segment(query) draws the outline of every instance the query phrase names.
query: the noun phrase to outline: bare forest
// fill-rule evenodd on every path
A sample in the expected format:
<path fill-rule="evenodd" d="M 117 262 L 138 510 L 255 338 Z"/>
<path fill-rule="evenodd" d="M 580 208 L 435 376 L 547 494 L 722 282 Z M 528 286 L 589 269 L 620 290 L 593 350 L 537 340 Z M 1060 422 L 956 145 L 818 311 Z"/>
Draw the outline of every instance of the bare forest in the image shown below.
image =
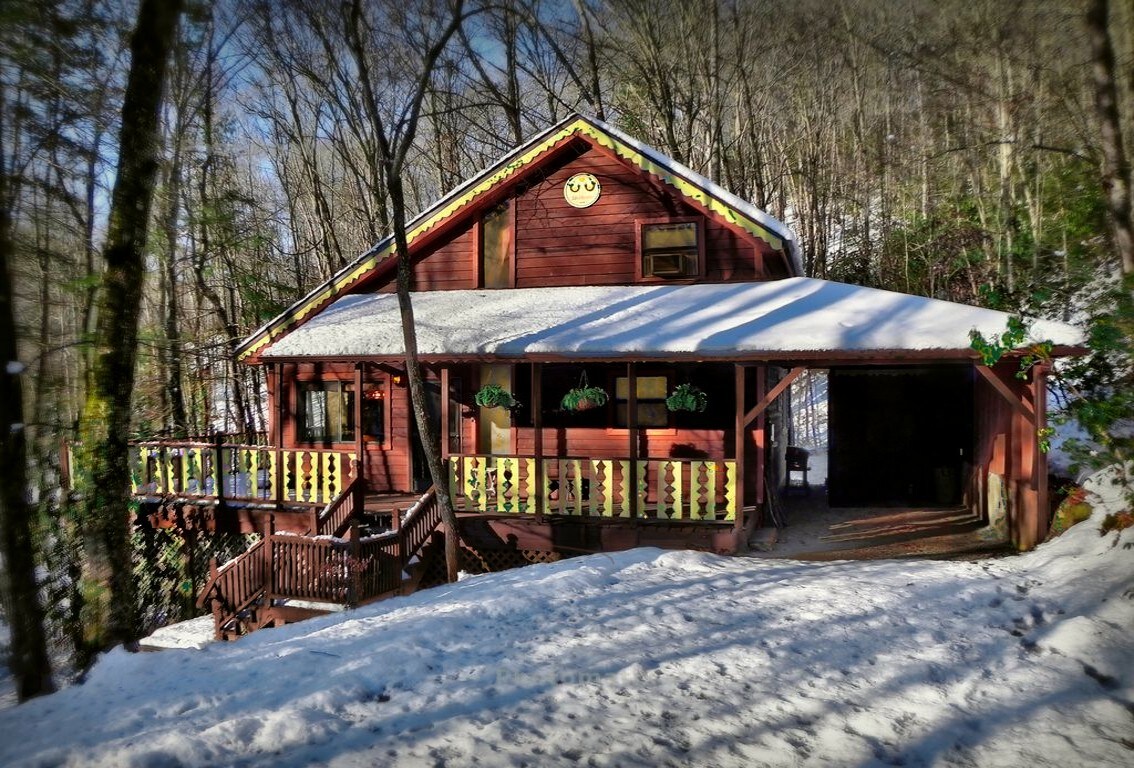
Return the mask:
<path fill-rule="evenodd" d="M 1110 460 L 1128 458 L 1129 442 L 1110 426 L 1130 414 L 1134 216 L 1130 207 L 1134 149 L 1134 2 L 1130 0 L 461 0 L 180 0 L 5 0 L 0 9 L 0 340 L 3 358 L 0 422 L 5 615 L 14 632 L 10 653 L 24 697 L 50 689 L 49 656 L 57 668 L 84 667 L 98 651 L 193 610 L 178 598 L 178 579 L 193 579 L 194 556 L 158 541 L 145 556 L 127 518 L 123 457 L 129 438 L 233 435 L 254 443 L 266 429 L 262 369 L 236 364 L 232 352 L 243 338 L 494 159 L 575 111 L 618 126 L 793 226 L 812 276 L 1067 320 L 1089 328 L 1095 353 L 1065 372 L 1086 431 Z"/>

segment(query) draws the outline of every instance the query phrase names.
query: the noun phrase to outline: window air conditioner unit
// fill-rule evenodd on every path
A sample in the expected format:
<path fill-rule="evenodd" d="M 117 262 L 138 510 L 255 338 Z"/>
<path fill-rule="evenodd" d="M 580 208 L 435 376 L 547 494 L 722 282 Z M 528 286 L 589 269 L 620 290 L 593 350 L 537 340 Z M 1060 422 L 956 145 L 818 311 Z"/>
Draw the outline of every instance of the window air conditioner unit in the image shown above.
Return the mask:
<path fill-rule="evenodd" d="M 685 262 L 684 254 L 679 252 L 661 252 L 647 254 L 645 259 L 646 275 L 669 277 L 667 276 L 682 276 L 686 273 L 684 268 Z"/>

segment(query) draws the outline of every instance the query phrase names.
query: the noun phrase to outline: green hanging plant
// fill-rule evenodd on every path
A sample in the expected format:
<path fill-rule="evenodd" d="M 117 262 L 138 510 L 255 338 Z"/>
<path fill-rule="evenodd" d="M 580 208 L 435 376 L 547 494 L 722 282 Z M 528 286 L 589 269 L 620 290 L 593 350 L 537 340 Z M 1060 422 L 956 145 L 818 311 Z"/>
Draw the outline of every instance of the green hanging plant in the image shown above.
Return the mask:
<path fill-rule="evenodd" d="M 708 405 L 708 396 L 703 390 L 696 386 L 688 383 L 684 383 L 677 386 L 666 399 L 666 407 L 670 411 L 704 412 Z"/>
<path fill-rule="evenodd" d="M 579 386 L 568 391 L 563 397 L 560 404 L 561 410 L 579 412 L 603 406 L 607 403 L 609 397 L 606 391 L 600 387 L 590 386 L 585 371 L 581 377 Z"/>
<path fill-rule="evenodd" d="M 513 409 L 519 405 L 511 393 L 499 385 L 495 384 L 489 384 L 480 388 L 474 398 L 477 405 L 482 407 L 489 408 L 498 407 L 506 409 Z"/>

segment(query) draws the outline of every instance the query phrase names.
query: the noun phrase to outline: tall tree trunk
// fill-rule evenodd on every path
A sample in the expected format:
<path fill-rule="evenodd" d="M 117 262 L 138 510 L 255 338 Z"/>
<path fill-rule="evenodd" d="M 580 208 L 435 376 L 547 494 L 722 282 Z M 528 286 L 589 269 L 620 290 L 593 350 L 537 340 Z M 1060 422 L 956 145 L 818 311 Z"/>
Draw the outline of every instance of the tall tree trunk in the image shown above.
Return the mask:
<path fill-rule="evenodd" d="M 129 538 L 128 492 L 129 474 L 127 441 L 130 431 L 141 289 L 145 273 L 144 258 L 161 141 L 159 115 L 169 51 L 180 13 L 180 0 L 142 0 L 131 44 L 132 58 L 122 110 L 117 173 L 111 201 L 105 251 L 106 271 L 99 287 L 97 327 L 92 367 L 80 426 L 82 477 L 82 529 L 85 559 L 83 580 L 85 641 L 78 660 L 83 667 L 91 662 L 96 652 L 122 642 L 133 646 L 140 630 Z"/>
<path fill-rule="evenodd" d="M 1108 0 L 1093 0 L 1088 10 L 1087 19 L 1092 52 L 1095 93 L 1095 108 L 1101 135 L 1104 163 L 1102 180 L 1106 195 L 1107 210 L 1114 232 L 1115 245 L 1120 256 L 1124 276 L 1132 283 L 1126 287 L 1134 293 L 1134 214 L 1131 197 L 1131 163 L 1125 147 L 1118 101 L 1117 68 L 1113 42 L 1110 33 Z"/>
<path fill-rule="evenodd" d="M 13 287 L 10 270 L 13 252 L 11 217 L 5 191 L 0 187 L 0 367 L 0 462 L 0 555 L 3 559 L 1 590 L 5 613 L 11 629 L 10 669 L 16 680 L 18 697 L 22 701 L 54 690 L 43 625 L 44 612 L 40 602 L 35 559 L 36 548 L 32 533 L 32 511 L 27 501 L 27 455 L 25 422 L 23 415 L 22 365 L 18 361 Z"/>
<path fill-rule="evenodd" d="M 347 27 L 348 41 L 357 69 L 366 109 L 377 134 L 390 202 L 397 263 L 396 285 L 404 340 L 407 375 L 414 415 L 435 491 L 440 514 L 446 529 L 445 543 L 448 581 L 456 581 L 459 567 L 458 554 L 459 529 L 449 493 L 447 478 L 441 459 L 439 433 L 430 417 L 423 377 L 418 357 L 416 330 L 410 292 L 411 273 L 402 178 L 407 153 L 413 145 L 421 106 L 436 62 L 449 41 L 460 28 L 463 19 L 462 0 L 454 0 L 450 22 L 423 55 L 421 68 L 400 125 L 395 124 L 388 133 L 380 112 L 377 94 L 370 77 L 363 34 L 365 24 L 360 0 L 354 0 L 350 7 Z"/>
<path fill-rule="evenodd" d="M 179 231 L 178 226 L 178 217 L 180 209 L 182 162 L 180 135 L 175 133 L 171 138 L 173 145 L 172 157 L 169 164 L 166 191 L 169 199 L 164 223 L 166 243 L 164 267 L 167 294 L 164 320 L 167 349 L 166 393 L 169 403 L 169 422 L 172 437 L 183 438 L 187 435 L 188 425 L 182 382 L 182 351 L 180 327 L 179 292 L 176 264 Z"/>

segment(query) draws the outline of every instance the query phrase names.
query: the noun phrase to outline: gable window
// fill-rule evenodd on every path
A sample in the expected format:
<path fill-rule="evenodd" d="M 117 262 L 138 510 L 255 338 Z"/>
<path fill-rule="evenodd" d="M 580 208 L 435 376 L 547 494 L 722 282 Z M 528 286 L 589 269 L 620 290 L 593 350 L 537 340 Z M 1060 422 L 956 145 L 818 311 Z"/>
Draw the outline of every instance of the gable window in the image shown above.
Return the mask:
<path fill-rule="evenodd" d="M 637 376 L 636 380 L 637 398 L 637 426 L 643 428 L 669 427 L 669 414 L 665 402 L 668 392 L 668 380 L 666 376 Z M 615 379 L 615 427 L 628 428 L 629 379 L 624 376 Z"/>
<path fill-rule="evenodd" d="M 638 236 L 640 253 L 639 278 L 650 280 L 679 279 L 695 278 L 703 274 L 703 219 L 693 217 L 643 221 L 639 222 Z"/>
<path fill-rule="evenodd" d="M 511 201 L 505 201 L 487 214 L 481 219 L 480 266 L 481 288 L 507 288 L 512 286 L 514 281 L 514 226 L 513 207 Z"/>

